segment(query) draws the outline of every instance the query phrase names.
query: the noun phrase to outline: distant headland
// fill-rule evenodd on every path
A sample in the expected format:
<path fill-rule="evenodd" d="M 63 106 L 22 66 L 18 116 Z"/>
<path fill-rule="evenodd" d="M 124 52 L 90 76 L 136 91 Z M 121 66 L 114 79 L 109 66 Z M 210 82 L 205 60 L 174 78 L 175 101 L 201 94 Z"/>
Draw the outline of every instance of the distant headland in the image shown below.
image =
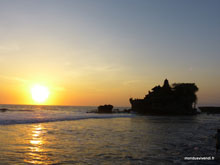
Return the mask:
<path fill-rule="evenodd" d="M 170 86 L 168 80 L 166 79 L 162 87 L 160 85 L 156 86 L 142 99 L 136 99 L 130 98 L 131 108 L 131 110 L 141 114 L 162 115 L 192 115 L 197 114 L 196 105 L 197 99 L 196 92 L 198 91 L 198 87 L 193 83 L 176 83 L 171 86 L 173 87 Z"/>

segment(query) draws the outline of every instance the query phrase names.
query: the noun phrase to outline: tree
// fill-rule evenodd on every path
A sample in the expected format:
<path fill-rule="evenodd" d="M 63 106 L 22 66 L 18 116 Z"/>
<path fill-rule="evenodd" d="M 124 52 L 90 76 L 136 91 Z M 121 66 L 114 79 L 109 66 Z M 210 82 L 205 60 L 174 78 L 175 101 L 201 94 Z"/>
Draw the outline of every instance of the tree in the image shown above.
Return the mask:
<path fill-rule="evenodd" d="M 186 105 L 190 105 L 194 104 L 193 108 L 194 107 L 195 108 L 197 101 L 197 97 L 195 93 L 199 90 L 197 86 L 193 83 L 177 83 L 173 84 L 173 89 L 175 94 L 174 94 L 177 99 L 179 99 L 179 101 Z"/>

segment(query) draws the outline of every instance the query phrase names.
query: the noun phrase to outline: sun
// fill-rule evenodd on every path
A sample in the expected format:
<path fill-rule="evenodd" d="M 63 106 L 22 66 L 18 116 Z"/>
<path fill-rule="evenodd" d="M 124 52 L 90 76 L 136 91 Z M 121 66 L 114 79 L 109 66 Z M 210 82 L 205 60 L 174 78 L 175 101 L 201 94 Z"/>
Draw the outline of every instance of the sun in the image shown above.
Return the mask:
<path fill-rule="evenodd" d="M 33 100 L 38 103 L 42 103 L 46 101 L 49 96 L 50 93 L 47 87 L 40 85 L 35 85 L 31 88 L 31 92 Z"/>

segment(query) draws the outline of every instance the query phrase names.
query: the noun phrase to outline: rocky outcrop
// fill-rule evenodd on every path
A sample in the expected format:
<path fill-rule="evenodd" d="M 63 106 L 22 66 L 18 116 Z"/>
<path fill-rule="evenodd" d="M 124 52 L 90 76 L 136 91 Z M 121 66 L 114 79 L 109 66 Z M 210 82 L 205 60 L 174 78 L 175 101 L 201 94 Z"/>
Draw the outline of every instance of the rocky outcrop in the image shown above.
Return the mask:
<path fill-rule="evenodd" d="M 134 111 L 138 113 L 156 115 L 193 115 L 197 113 L 197 111 L 195 107 L 197 101 L 197 97 L 195 93 L 198 91 L 198 87 L 193 83 L 183 83 L 173 84 L 172 87 L 169 84 L 168 80 L 166 79 L 163 86 L 156 86 L 143 98 L 145 99 L 134 99 L 130 98 L 131 108 Z"/>
<path fill-rule="evenodd" d="M 98 113 L 112 113 L 113 112 L 112 109 L 113 111 L 113 106 L 111 105 L 100 105 L 98 108 Z"/>
<path fill-rule="evenodd" d="M 199 108 L 202 113 L 213 114 L 220 114 L 220 107 L 199 107 Z"/>
<path fill-rule="evenodd" d="M 6 108 L 0 108 L 0 112 L 5 112 L 9 110 Z"/>

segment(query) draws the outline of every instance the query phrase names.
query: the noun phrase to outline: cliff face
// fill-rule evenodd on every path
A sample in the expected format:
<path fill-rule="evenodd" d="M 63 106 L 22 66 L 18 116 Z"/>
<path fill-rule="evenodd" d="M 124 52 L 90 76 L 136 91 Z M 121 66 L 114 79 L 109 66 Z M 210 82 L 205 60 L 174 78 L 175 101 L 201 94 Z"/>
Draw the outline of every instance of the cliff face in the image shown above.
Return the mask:
<path fill-rule="evenodd" d="M 194 108 L 196 104 L 197 99 L 196 94 L 195 94 L 198 90 L 197 86 L 193 83 L 187 83 L 173 84 L 171 88 L 167 79 L 166 79 L 163 86 L 156 86 L 143 98 L 145 99 L 134 99 L 130 98 L 131 107 L 133 111 L 135 111 L 139 113 L 147 114 L 164 115 L 191 115 L 196 114 L 196 109 Z"/>

